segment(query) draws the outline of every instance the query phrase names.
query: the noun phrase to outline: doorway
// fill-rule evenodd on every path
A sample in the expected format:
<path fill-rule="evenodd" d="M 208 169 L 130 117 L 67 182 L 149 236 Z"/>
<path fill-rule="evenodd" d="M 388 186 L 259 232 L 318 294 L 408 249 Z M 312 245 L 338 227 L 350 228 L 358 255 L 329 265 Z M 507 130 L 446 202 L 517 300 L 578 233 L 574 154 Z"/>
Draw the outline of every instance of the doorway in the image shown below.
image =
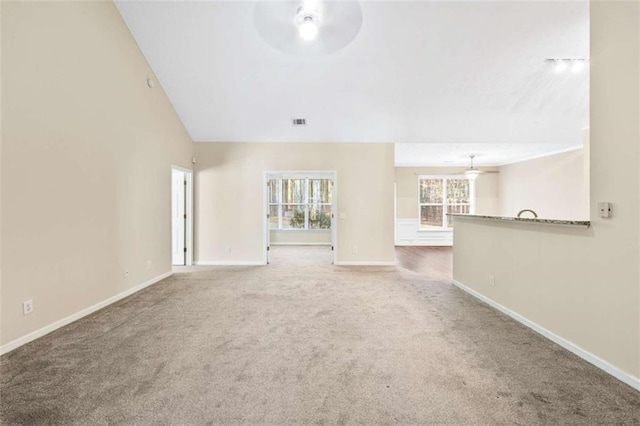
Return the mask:
<path fill-rule="evenodd" d="M 191 266 L 193 261 L 192 248 L 193 223 L 192 216 L 193 207 L 192 202 L 192 171 L 187 169 L 176 166 L 172 166 L 171 206 L 172 264 L 173 266 Z"/>
<path fill-rule="evenodd" d="M 295 248 L 307 247 L 306 254 L 323 252 L 326 247 L 326 263 L 333 263 L 336 257 L 337 235 L 337 221 L 335 220 L 337 208 L 337 173 L 332 171 L 306 172 L 297 171 L 293 172 L 281 171 L 283 172 L 266 172 L 264 178 L 264 244 L 265 248 L 264 255 L 265 263 L 270 263 L 273 258 L 272 251 L 276 250 L 285 251 L 285 245 L 288 253 Z M 287 257 L 279 256 L 274 259 L 282 259 Z M 317 250 L 310 250 L 313 245 Z M 323 254 L 318 259 L 322 262 Z"/>

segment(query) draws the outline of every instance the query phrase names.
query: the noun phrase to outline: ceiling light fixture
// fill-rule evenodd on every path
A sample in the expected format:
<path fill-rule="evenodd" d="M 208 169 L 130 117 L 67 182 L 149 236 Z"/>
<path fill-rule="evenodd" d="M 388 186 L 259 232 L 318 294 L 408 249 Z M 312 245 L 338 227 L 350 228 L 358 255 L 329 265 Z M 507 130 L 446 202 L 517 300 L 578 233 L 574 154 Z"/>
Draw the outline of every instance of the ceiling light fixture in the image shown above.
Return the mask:
<path fill-rule="evenodd" d="M 297 12 L 295 22 L 298 27 L 299 34 L 302 39 L 306 41 L 314 40 L 317 36 L 319 31 L 320 16 L 318 12 L 312 9 L 300 7 Z"/>
<path fill-rule="evenodd" d="M 476 155 L 470 155 L 470 166 L 464 173 L 466 177 L 472 180 L 475 180 L 482 172 L 474 167 L 474 163 L 473 163 L 475 156 Z"/>
<path fill-rule="evenodd" d="M 559 74 L 560 73 L 564 72 L 567 68 L 568 67 L 564 59 L 557 59 L 556 61 L 556 65 L 554 69 L 555 72 Z"/>
<path fill-rule="evenodd" d="M 571 68 L 571 72 L 574 73 L 579 73 L 583 71 L 585 67 L 585 61 L 583 60 L 574 60 Z"/>
<path fill-rule="evenodd" d="M 570 69 L 572 73 L 577 74 L 581 73 L 586 67 L 588 60 L 587 58 L 548 58 L 544 60 L 553 64 L 553 71 L 558 74 L 562 73 L 569 69 Z"/>

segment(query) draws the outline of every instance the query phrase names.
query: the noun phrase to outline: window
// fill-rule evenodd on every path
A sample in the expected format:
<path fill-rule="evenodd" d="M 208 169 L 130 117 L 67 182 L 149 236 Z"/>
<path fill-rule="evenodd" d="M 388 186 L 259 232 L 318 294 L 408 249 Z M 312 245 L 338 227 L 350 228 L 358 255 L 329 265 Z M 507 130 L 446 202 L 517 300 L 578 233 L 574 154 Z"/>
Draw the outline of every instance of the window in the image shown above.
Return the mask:
<path fill-rule="evenodd" d="M 269 193 L 269 219 L 270 229 L 331 229 L 332 180 L 328 179 L 300 178 L 280 178 L 276 179 L 269 179 L 268 183 Z"/>
<path fill-rule="evenodd" d="M 449 177 L 425 176 L 418 176 L 419 196 L 419 215 L 421 228 L 450 228 L 452 226 L 446 214 L 449 213 L 468 213 L 472 212 L 474 200 L 472 199 L 472 195 L 474 182 L 464 177 L 457 176 Z"/>

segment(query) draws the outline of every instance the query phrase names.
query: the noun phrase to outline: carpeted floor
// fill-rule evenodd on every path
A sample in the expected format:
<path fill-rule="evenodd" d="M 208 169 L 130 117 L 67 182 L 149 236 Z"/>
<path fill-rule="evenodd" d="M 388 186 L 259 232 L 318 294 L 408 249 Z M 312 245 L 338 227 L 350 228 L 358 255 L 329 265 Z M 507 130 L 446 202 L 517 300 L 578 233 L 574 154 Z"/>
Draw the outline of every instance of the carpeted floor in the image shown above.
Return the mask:
<path fill-rule="evenodd" d="M 634 390 L 450 285 L 402 268 L 333 267 L 325 248 L 273 248 L 271 266 L 259 267 L 191 268 L 0 358 L 2 424 L 274 424 L 640 424 L 640 393 Z"/>

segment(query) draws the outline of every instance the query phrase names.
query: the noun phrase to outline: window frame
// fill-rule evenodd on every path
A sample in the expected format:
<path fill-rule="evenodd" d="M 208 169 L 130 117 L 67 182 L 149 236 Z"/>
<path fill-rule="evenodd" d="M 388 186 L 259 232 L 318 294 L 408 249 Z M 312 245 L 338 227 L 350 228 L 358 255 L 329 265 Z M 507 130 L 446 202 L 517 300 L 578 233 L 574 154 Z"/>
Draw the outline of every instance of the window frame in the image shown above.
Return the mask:
<path fill-rule="evenodd" d="M 298 232 L 302 231 L 307 232 L 331 232 L 334 226 L 333 219 L 333 189 L 335 184 L 333 179 L 324 177 L 302 176 L 291 176 L 282 175 L 267 178 L 267 186 L 271 191 L 270 181 L 277 180 L 277 187 L 276 202 L 271 202 L 270 193 L 267 194 L 267 199 L 270 218 L 271 218 L 271 210 L 272 206 L 277 206 L 278 222 L 278 226 L 273 228 L 269 227 L 269 231 Z M 283 181 L 287 179 L 298 180 L 304 180 L 304 202 L 300 203 L 284 203 L 282 197 Z M 315 203 L 310 201 L 309 192 L 311 180 L 326 180 L 331 181 L 331 189 L 332 203 Z M 303 206 L 305 218 L 304 228 L 283 228 L 283 206 L 290 206 L 294 208 Z M 319 207 L 330 206 L 331 210 L 330 224 L 329 228 L 309 228 L 310 207 L 318 205 Z"/>
<path fill-rule="evenodd" d="M 453 229 L 450 223 L 447 211 L 447 206 L 454 206 L 469 205 L 469 214 L 475 214 L 476 200 L 476 179 L 471 178 L 463 174 L 457 174 L 455 175 L 419 175 L 417 176 L 418 226 L 419 230 L 428 232 L 449 231 Z M 447 203 L 447 180 L 454 179 L 456 180 L 465 179 L 469 182 L 469 203 Z M 422 203 L 420 198 L 421 194 L 421 180 L 428 180 L 426 179 L 437 180 L 442 180 L 442 203 Z M 443 223 L 441 227 L 422 225 L 421 220 L 421 214 L 422 206 L 441 206 L 443 211 Z"/>

